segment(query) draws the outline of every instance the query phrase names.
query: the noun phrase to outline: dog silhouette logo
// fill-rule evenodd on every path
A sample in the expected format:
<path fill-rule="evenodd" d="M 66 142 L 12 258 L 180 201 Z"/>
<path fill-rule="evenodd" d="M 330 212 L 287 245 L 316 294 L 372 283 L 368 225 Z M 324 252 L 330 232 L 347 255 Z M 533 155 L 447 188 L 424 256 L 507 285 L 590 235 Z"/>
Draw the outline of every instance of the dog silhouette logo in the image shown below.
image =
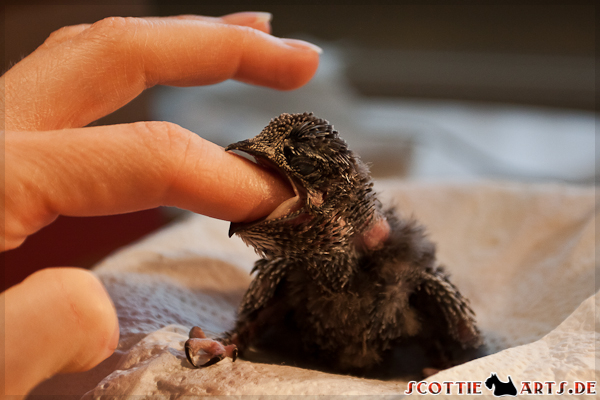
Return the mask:
<path fill-rule="evenodd" d="M 494 386 L 493 392 L 494 397 L 510 396 L 514 396 L 513 397 L 517 395 L 517 390 L 512 380 L 510 375 L 508 375 L 508 382 L 503 382 L 497 377 L 496 373 L 491 373 L 490 377 L 485 380 L 485 385 L 490 391 Z"/>

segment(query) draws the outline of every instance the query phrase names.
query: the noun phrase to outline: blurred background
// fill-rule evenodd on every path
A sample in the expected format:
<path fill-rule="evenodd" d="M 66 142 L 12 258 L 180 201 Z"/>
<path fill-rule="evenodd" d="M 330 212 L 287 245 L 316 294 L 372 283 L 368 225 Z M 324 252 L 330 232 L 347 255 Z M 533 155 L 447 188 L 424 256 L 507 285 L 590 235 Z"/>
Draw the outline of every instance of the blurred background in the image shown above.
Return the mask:
<path fill-rule="evenodd" d="M 238 5 L 228 3 L 180 5 L 164 0 L 130 2 L 126 5 L 48 5 L 40 1 L 3 7 L 4 71 L 37 48 L 52 31 L 66 25 L 94 22 L 105 17 L 190 14 L 219 15 L 246 10 L 271 11 L 273 35 L 310 40 L 325 49 L 315 80 L 295 92 L 278 92 L 234 82 L 199 88 L 154 87 L 123 108 L 96 123 L 109 124 L 148 120 L 167 120 L 181 125 L 222 146 L 257 134 L 271 119 L 281 113 L 311 111 L 333 123 L 347 141 L 370 164 L 375 179 L 388 178 L 450 180 L 492 179 L 531 182 L 559 182 L 588 185 L 596 182 L 595 145 L 595 6 L 591 5 L 390 5 L 376 4 L 357 6 L 325 3 L 310 5 L 271 5 L 250 0 Z M 22 247 L 3 253 L 5 288 L 16 283 L 38 268 L 59 265 L 91 266 L 113 250 L 135 240 L 178 217 L 174 210 L 161 208 L 127 215 L 86 218 L 62 218 L 29 238 Z"/>

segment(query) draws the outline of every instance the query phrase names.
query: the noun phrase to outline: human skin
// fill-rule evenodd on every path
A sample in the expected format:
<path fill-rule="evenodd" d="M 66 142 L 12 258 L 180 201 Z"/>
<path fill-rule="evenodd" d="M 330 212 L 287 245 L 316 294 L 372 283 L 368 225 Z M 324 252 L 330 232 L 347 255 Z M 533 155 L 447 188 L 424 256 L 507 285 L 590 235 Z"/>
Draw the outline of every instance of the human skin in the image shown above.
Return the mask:
<path fill-rule="evenodd" d="M 270 15 L 263 13 L 237 13 L 218 18 L 194 16 L 158 18 L 109 18 L 93 24 L 65 27 L 53 33 L 38 49 L 15 65 L 0 78 L 0 119 L 3 123 L 4 184 L 1 250 L 5 251 L 19 246 L 27 237 L 53 221 L 58 215 L 83 216 L 117 214 L 168 205 L 235 222 L 254 220 L 268 214 L 279 204 L 294 194 L 282 179 L 172 123 L 164 122 L 144 122 L 107 126 L 84 127 L 126 104 L 147 88 L 159 84 L 178 86 L 208 85 L 231 79 L 282 90 L 296 89 L 309 81 L 318 67 L 319 49 L 308 43 L 291 39 L 281 39 L 270 35 Z M 5 395 L 24 396 L 39 382 L 57 373 L 88 370 L 112 354 L 118 343 L 119 333 L 115 309 L 102 284 L 92 273 L 78 268 L 62 267 L 38 271 L 0 295 L 0 299 L 5 306 L 3 338 L 5 344 L 0 382 Z"/>

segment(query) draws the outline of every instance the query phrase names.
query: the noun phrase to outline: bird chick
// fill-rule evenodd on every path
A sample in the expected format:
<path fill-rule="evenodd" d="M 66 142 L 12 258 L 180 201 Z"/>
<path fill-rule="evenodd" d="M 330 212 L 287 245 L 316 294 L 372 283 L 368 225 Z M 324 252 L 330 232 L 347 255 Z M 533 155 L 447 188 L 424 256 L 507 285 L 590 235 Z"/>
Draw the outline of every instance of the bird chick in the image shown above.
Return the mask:
<path fill-rule="evenodd" d="M 220 339 L 225 345 L 236 345 L 242 358 L 256 348 L 275 348 L 279 351 L 300 354 L 335 371 L 361 373 L 379 366 L 398 349 L 409 349 L 399 362 L 410 371 L 413 364 L 429 371 L 447 368 L 467 360 L 482 343 L 471 308 L 436 261 L 434 244 L 428 240 L 423 229 L 415 220 L 400 219 L 393 209 L 383 209 L 372 188 L 372 182 L 368 169 L 339 136 L 331 124 L 309 113 L 283 114 L 271 121 L 257 137 L 229 145 L 226 150 L 237 150 L 252 155 L 258 163 L 283 175 L 293 188 L 295 196 L 282 203 L 267 217 L 248 223 L 231 223 L 229 235 L 237 234 L 261 256 L 252 270 L 256 274 L 239 307 L 235 328 Z M 413 348 L 419 348 L 419 357 L 426 359 L 418 364 L 410 354 Z M 294 338 L 284 346 L 275 346 L 281 337 Z"/>

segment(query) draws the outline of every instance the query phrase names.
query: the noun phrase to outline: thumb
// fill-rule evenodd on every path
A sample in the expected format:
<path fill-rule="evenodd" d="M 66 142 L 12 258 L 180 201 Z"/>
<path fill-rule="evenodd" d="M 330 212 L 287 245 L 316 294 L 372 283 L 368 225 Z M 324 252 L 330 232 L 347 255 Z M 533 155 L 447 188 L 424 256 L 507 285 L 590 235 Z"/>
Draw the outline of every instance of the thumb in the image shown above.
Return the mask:
<path fill-rule="evenodd" d="M 24 396 L 40 382 L 58 373 L 84 371 L 93 367 L 111 355 L 117 346 L 119 337 L 119 328 L 115 309 L 102 283 L 91 272 L 77 268 L 49 268 L 38 271 L 0 295 L 5 306 L 5 323 L 4 336 L 5 349 L 4 366 L 5 387 L 3 391 L 6 395 Z"/>

